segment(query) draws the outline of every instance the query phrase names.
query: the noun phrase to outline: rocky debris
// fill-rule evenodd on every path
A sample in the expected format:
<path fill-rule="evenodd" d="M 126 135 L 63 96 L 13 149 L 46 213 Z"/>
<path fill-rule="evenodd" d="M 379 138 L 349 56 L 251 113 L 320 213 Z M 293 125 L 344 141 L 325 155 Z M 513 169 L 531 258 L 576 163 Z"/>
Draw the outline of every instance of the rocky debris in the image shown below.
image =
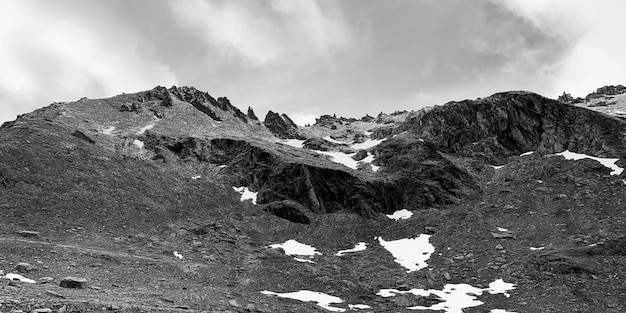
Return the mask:
<path fill-rule="evenodd" d="M 498 250 L 504 250 L 504 247 L 500 244 L 498 244 L 494 247 Z"/>
<path fill-rule="evenodd" d="M 296 223 L 305 224 L 310 224 L 311 220 L 309 216 L 305 213 L 307 211 L 304 206 L 294 201 L 290 200 L 284 200 L 282 201 L 276 201 L 266 204 L 263 208 L 263 210 L 271 213 L 279 217 Z"/>
<path fill-rule="evenodd" d="M 367 114 L 361 118 L 360 121 L 367 122 L 371 122 L 375 120 L 376 119 L 368 114 Z"/>
<path fill-rule="evenodd" d="M 82 132 L 78 130 L 75 130 L 71 135 L 83 140 L 91 144 L 95 144 L 96 143 L 95 140 L 92 139 L 86 135 Z"/>
<path fill-rule="evenodd" d="M 29 238 L 38 238 L 40 234 L 38 233 L 40 232 L 24 230 L 23 231 L 19 231 L 18 234 L 20 237 Z"/>
<path fill-rule="evenodd" d="M 368 152 L 365 150 L 360 150 L 351 158 L 357 161 L 361 161 L 362 160 L 368 156 Z"/>
<path fill-rule="evenodd" d="M 156 101 L 159 105 L 167 108 L 172 107 L 172 99 L 167 89 L 161 86 L 158 86 L 153 89 L 144 92 L 138 96 L 138 102 L 142 103 L 150 101 Z"/>
<path fill-rule="evenodd" d="M 218 121 L 222 121 L 222 120 L 213 109 L 214 106 L 211 104 L 215 104 L 218 102 L 206 92 L 202 92 L 194 88 L 190 87 L 173 87 L 168 91 L 173 95 L 180 100 L 189 103 L 197 109 L 208 116 L 212 119 Z"/>
<path fill-rule="evenodd" d="M 73 277 L 69 276 L 64 278 L 60 281 L 59 286 L 64 288 L 83 289 L 88 281 L 84 278 L 77 277 Z"/>
<path fill-rule="evenodd" d="M 437 228 L 435 227 L 430 226 L 426 226 L 424 229 L 424 233 L 430 235 L 432 235 L 436 233 L 437 232 Z"/>
<path fill-rule="evenodd" d="M 140 104 L 136 103 L 125 103 L 121 105 L 119 109 L 120 112 L 125 112 L 140 113 L 142 112 L 142 108 Z"/>
<path fill-rule="evenodd" d="M 295 139 L 304 140 L 305 138 L 300 132 L 297 125 L 285 114 L 281 115 L 270 110 L 267 114 L 263 123 L 276 137 L 283 139 Z"/>
<path fill-rule="evenodd" d="M 19 263 L 13 269 L 20 273 L 25 273 L 33 271 L 37 270 L 36 269 L 36 267 L 28 263 L 23 262 Z"/>

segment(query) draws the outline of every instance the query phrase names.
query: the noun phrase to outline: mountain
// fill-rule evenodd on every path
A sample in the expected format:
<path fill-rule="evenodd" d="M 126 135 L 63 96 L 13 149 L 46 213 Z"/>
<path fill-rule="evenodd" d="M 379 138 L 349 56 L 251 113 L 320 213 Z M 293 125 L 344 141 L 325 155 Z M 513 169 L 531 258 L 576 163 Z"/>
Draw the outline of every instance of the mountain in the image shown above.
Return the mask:
<path fill-rule="evenodd" d="M 323 115 L 312 125 L 300 128 L 286 115 L 269 111 L 262 123 L 250 107 L 245 115 L 225 97 L 217 98 L 191 87 L 159 88 L 105 99 L 83 99 L 68 103 L 55 103 L 0 126 L 0 276 L 8 280 L 0 285 L 0 310 L 92 312 L 107 311 L 135 312 L 178 311 L 227 312 L 316 312 L 320 311 L 411 312 L 418 307 L 454 312 L 623 312 L 626 308 L 625 262 L 626 176 L 626 122 L 621 118 L 567 103 L 569 98 L 549 99 L 533 93 L 517 91 L 498 93 L 482 99 L 459 101 L 417 111 L 400 111 L 357 119 Z M 620 97 L 619 88 L 605 88 L 601 97 Z M 15 273 L 36 281 L 21 283 Z"/>

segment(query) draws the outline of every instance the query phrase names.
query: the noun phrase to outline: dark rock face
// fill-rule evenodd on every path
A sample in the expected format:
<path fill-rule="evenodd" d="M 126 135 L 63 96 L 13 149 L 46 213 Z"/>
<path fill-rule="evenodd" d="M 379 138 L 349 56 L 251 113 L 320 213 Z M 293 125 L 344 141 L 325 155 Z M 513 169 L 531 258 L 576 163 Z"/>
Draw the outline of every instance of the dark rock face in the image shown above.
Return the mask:
<path fill-rule="evenodd" d="M 85 288 L 87 281 L 86 279 L 78 277 L 64 277 L 60 282 L 59 286 L 65 288 L 81 289 Z"/>
<path fill-rule="evenodd" d="M 365 150 L 359 150 L 352 158 L 357 161 L 358 161 L 362 160 L 368 156 L 368 152 Z"/>
<path fill-rule="evenodd" d="M 418 116 L 409 117 L 403 127 L 419 137 L 431 142 L 442 151 L 468 157 L 472 157 L 488 162 L 501 164 L 505 158 L 529 151 L 536 151 L 547 154 L 568 150 L 599 156 L 626 156 L 626 147 L 623 140 L 620 136 L 626 129 L 623 122 L 585 109 L 572 106 L 531 93 L 523 92 L 509 92 L 496 94 L 490 97 L 473 101 L 469 100 L 449 103 Z"/>
<path fill-rule="evenodd" d="M 76 130 L 71 134 L 74 136 L 85 141 L 90 143 L 91 144 L 95 144 L 96 142 L 91 138 L 86 135 L 82 132 L 78 130 Z"/>
<path fill-rule="evenodd" d="M 302 140 L 306 138 L 298 131 L 297 125 L 285 114 L 280 115 L 271 111 L 270 110 L 267 114 L 263 123 L 276 137 L 283 139 L 298 139 Z"/>
<path fill-rule="evenodd" d="M 139 104 L 135 103 L 128 103 L 126 104 L 122 104 L 120 107 L 119 111 L 122 112 L 127 112 L 140 113 L 142 110 L 141 106 Z"/>
<path fill-rule="evenodd" d="M 277 201 L 269 203 L 265 206 L 263 210 L 271 213 L 279 217 L 296 223 L 305 224 L 311 224 L 311 218 L 305 214 L 306 208 L 300 204 L 294 201 L 288 200 L 283 201 Z"/>

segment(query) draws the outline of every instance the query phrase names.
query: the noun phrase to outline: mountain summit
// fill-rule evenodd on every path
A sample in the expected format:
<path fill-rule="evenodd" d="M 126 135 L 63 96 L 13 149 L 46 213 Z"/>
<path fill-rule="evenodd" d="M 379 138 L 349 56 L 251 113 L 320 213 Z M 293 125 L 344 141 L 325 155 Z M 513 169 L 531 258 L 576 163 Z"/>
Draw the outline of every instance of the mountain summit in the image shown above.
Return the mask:
<path fill-rule="evenodd" d="M 481 99 L 460 101 L 417 111 L 401 111 L 358 119 L 323 115 L 311 126 L 299 127 L 286 115 L 269 111 L 262 123 L 251 108 L 244 114 L 225 97 L 217 98 L 191 87 L 159 88 L 105 99 L 83 99 L 68 103 L 55 103 L 0 126 L 0 257 L 0 276 L 10 281 L 0 286 L 0 310 L 117 311 L 288 312 L 348 311 L 405 312 L 424 308 L 449 312 L 541 312 L 624 311 L 625 243 L 626 167 L 626 122 L 621 118 L 570 104 L 569 97 L 554 100 L 529 92 L 503 92 Z M 613 90 L 590 100 L 622 97 Z"/>

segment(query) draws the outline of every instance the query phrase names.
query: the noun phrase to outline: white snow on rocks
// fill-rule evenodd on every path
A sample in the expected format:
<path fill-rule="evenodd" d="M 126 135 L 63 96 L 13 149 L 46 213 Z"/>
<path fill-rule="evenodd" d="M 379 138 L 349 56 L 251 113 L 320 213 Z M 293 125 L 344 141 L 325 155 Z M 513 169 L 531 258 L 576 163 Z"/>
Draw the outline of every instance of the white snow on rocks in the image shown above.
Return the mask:
<path fill-rule="evenodd" d="M 533 151 L 530 151 L 520 154 L 520 156 L 528 156 L 533 154 L 535 152 Z"/>
<path fill-rule="evenodd" d="M 517 312 L 507 311 L 503 309 L 494 309 L 489 312 L 491 313 L 515 313 Z"/>
<path fill-rule="evenodd" d="M 408 238 L 391 241 L 386 241 L 381 237 L 377 237 L 379 243 L 395 257 L 395 262 L 406 268 L 408 273 L 422 269 L 428 266 L 426 262 L 435 250 L 435 247 L 428 242 L 431 235 L 422 234 L 414 238 Z"/>
<path fill-rule="evenodd" d="M 195 175 L 190 178 L 193 180 L 195 180 L 201 178 L 201 175 Z"/>
<path fill-rule="evenodd" d="M 482 289 L 466 284 L 446 284 L 442 290 L 431 289 L 427 290 L 423 289 L 413 289 L 406 291 L 401 291 L 394 289 L 382 289 L 376 294 L 383 297 L 391 297 L 400 294 L 410 293 L 422 297 L 426 297 L 432 294 L 437 296 L 444 301 L 427 307 L 423 306 L 419 306 L 407 307 L 407 309 L 416 310 L 442 310 L 449 313 L 462 313 L 463 309 L 482 305 L 484 303 L 476 298 L 481 295 L 486 291 L 492 294 L 497 294 L 501 293 L 508 297 L 509 295 L 505 292 L 515 289 L 515 285 L 504 282 L 501 278 L 489 284 L 489 288 Z"/>
<path fill-rule="evenodd" d="M 367 244 L 364 242 L 360 242 L 356 244 L 354 248 L 345 250 L 341 250 L 336 253 L 335 255 L 338 256 L 342 256 L 346 253 L 357 252 L 365 250 L 367 248 Z"/>
<path fill-rule="evenodd" d="M 293 299 L 305 302 L 315 302 L 318 306 L 330 311 L 337 312 L 345 312 L 346 310 L 342 308 L 333 307 L 331 304 L 338 303 L 342 303 L 343 299 L 333 296 L 324 293 L 306 290 L 301 290 L 296 292 L 284 293 L 278 293 L 264 290 L 260 292 L 265 295 L 271 295 L 283 298 Z"/>
<path fill-rule="evenodd" d="M 3 277 L 5 278 L 14 281 L 18 281 L 26 283 L 36 283 L 36 281 L 25 277 L 19 274 L 9 273 L 8 273 Z"/>
<path fill-rule="evenodd" d="M 396 211 L 394 213 L 390 215 L 385 215 L 389 218 L 395 220 L 406 219 L 410 218 L 413 214 L 411 211 L 404 209 Z"/>
<path fill-rule="evenodd" d="M 610 174 L 613 175 L 620 175 L 624 169 L 614 164 L 620 159 L 616 158 L 603 158 L 590 156 L 588 155 L 571 152 L 567 149 L 566 151 L 559 153 L 554 154 L 550 156 L 563 156 L 567 160 L 591 159 L 601 163 L 604 166 L 613 170 Z"/>
<path fill-rule="evenodd" d="M 181 260 L 183 260 L 183 258 L 182 254 L 178 253 L 180 252 L 174 251 L 173 254 L 174 256 Z"/>
<path fill-rule="evenodd" d="M 321 253 L 317 251 L 315 247 L 301 243 L 295 240 L 291 239 L 281 244 L 277 244 L 269 245 L 269 248 L 277 249 L 278 248 L 283 249 L 284 253 L 289 256 L 295 256 L 294 259 L 299 262 L 316 263 L 311 260 L 315 255 L 321 255 Z"/>
<path fill-rule="evenodd" d="M 542 250 L 546 247 L 541 246 L 543 247 L 530 247 L 529 249 L 533 251 Z"/>
<path fill-rule="evenodd" d="M 497 227 L 497 230 L 501 232 L 508 232 L 509 230 L 505 228 L 499 227 Z"/>
<path fill-rule="evenodd" d="M 139 148 L 143 148 L 144 146 L 144 142 L 140 140 L 136 139 L 133 142 L 133 144 Z"/>
<path fill-rule="evenodd" d="M 156 125 L 153 123 L 151 124 L 149 124 L 141 128 L 136 134 L 136 135 L 140 135 L 144 133 L 146 131 L 151 129 Z"/>
<path fill-rule="evenodd" d="M 371 309 L 372 307 L 368 305 L 360 304 L 348 304 L 348 307 L 353 310 L 364 309 Z"/>
<path fill-rule="evenodd" d="M 491 167 L 497 170 L 498 169 L 500 169 L 505 166 L 503 165 L 498 166 L 490 165 Z"/>
<path fill-rule="evenodd" d="M 241 194 L 241 196 L 240 201 L 251 200 L 253 204 L 257 205 L 257 196 L 258 192 L 254 192 L 250 191 L 247 187 L 234 187 L 233 185 L 232 189 Z"/>

